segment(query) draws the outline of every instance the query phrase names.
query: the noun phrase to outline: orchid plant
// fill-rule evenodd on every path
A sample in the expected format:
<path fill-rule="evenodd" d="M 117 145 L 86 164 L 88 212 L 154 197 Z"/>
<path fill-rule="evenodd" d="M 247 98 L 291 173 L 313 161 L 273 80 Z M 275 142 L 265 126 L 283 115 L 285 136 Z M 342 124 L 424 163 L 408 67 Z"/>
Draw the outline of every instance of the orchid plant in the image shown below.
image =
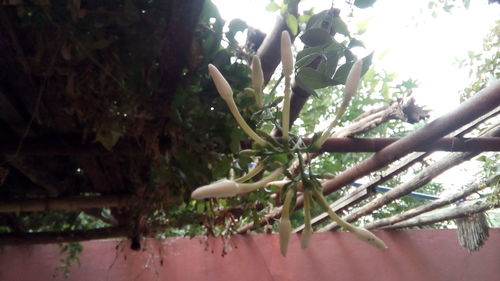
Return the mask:
<path fill-rule="evenodd" d="M 346 230 L 352 233 L 359 239 L 379 248 L 387 248 L 385 243 L 368 230 L 350 224 L 337 215 L 330 207 L 322 193 L 322 187 L 316 176 L 311 171 L 311 166 L 305 163 L 303 155 L 318 150 L 331 135 L 338 122 L 346 110 L 351 99 L 356 93 L 362 73 L 363 61 L 358 59 L 351 68 L 346 80 L 344 91 L 343 101 L 328 129 L 321 134 L 317 134 L 315 139 L 308 147 L 301 138 L 290 134 L 290 110 L 291 80 L 294 69 L 294 61 L 292 53 L 290 34 L 285 30 L 281 35 L 281 58 L 283 75 L 285 83 L 282 107 L 281 122 L 276 124 L 282 132 L 282 137 L 277 139 L 262 131 L 254 131 L 243 118 L 233 98 L 233 90 L 225 78 L 214 65 L 208 65 L 209 73 L 214 82 L 218 92 L 227 105 L 234 118 L 243 131 L 252 139 L 254 144 L 251 150 L 240 151 L 241 154 L 252 155 L 256 164 L 248 173 L 237 179 L 223 179 L 207 185 L 200 187 L 193 191 L 191 197 L 196 200 L 211 198 L 231 197 L 250 192 L 264 187 L 281 176 L 285 176 L 289 180 L 283 187 L 284 199 L 279 227 L 280 249 L 282 255 L 286 256 L 290 237 L 292 230 L 290 215 L 295 205 L 295 200 L 299 192 L 299 185 L 304 198 L 304 221 L 305 227 L 301 235 L 301 242 L 302 248 L 307 248 L 313 232 L 311 221 L 311 206 L 315 202 L 325 210 L 333 220 Z M 252 74 L 252 88 L 250 92 L 254 95 L 255 103 L 258 108 L 263 108 L 263 74 L 259 57 L 254 55 L 251 66 Z M 287 169 L 293 159 L 298 159 L 299 167 L 299 175 L 292 175 Z M 257 181 L 248 183 L 250 180 L 265 170 L 271 171 L 268 175 Z M 284 161 L 276 161 L 276 155 L 286 156 Z"/>

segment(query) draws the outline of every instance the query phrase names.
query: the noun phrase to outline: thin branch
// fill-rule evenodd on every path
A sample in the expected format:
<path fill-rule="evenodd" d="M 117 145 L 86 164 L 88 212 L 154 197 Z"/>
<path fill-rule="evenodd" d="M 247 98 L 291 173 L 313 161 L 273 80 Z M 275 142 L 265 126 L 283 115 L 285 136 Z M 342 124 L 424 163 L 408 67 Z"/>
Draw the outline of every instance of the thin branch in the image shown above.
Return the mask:
<path fill-rule="evenodd" d="M 389 164 L 402 157 L 423 144 L 430 144 L 460 127 L 468 123 L 472 122 L 479 117 L 494 109 L 500 105 L 500 80 L 490 86 L 482 90 L 471 98 L 450 112 L 435 120 L 413 133 L 386 147 L 369 158 L 346 170 L 332 180 L 328 181 L 323 184 L 323 193 L 327 195 L 360 178 Z M 243 233 L 253 228 L 253 223 L 244 226 L 237 231 Z M 281 209 L 277 208 L 271 212 L 274 217 L 278 217 Z M 303 198 L 299 197 L 297 200 L 297 206 L 302 206 Z M 265 216 L 269 220 L 269 215 Z"/>
<path fill-rule="evenodd" d="M 395 166 L 391 167 L 387 170 L 382 172 L 382 175 L 379 176 L 360 186 L 350 193 L 345 195 L 334 202 L 329 206 L 336 212 L 342 210 L 356 203 L 369 197 L 375 191 L 375 187 L 387 181 L 400 173 L 404 171 L 416 163 L 422 161 L 426 157 L 430 155 L 430 153 L 415 153 L 405 158 L 402 162 Z M 324 221 L 329 217 L 327 213 L 323 213 L 313 218 L 312 223 L 314 225 Z M 304 224 L 295 229 L 296 233 L 302 231 Z"/>
<path fill-rule="evenodd" d="M 368 229 L 382 228 L 383 227 L 396 224 L 397 223 L 411 218 L 416 216 L 436 209 L 452 203 L 469 196 L 469 195 L 487 187 L 493 182 L 496 176 L 488 179 L 484 182 L 471 184 L 470 186 L 452 194 L 448 196 L 432 201 L 427 204 L 411 209 L 405 212 L 394 215 L 394 216 L 378 220 L 374 222 L 365 225 L 364 227 Z"/>
<path fill-rule="evenodd" d="M 464 202 L 458 205 L 452 206 L 421 215 L 405 221 L 389 226 L 383 227 L 383 229 L 396 229 L 410 227 L 421 226 L 454 219 L 462 217 L 500 207 L 500 201 L 493 201 L 486 199 L 479 199 Z"/>
<path fill-rule="evenodd" d="M 463 152 L 461 153 L 452 153 L 446 157 L 438 161 L 432 165 L 422 170 L 410 180 L 406 181 L 379 197 L 360 207 L 344 217 L 344 220 L 351 222 L 363 216 L 368 215 L 379 208 L 407 194 L 428 183 L 434 178 L 450 168 L 470 159 L 478 154 L 477 152 Z M 320 231 L 326 231 L 334 229 L 338 227 L 336 223 L 331 223 L 320 229 Z M 491 131 L 488 135 L 500 135 L 500 126 L 496 126 L 495 130 Z"/>

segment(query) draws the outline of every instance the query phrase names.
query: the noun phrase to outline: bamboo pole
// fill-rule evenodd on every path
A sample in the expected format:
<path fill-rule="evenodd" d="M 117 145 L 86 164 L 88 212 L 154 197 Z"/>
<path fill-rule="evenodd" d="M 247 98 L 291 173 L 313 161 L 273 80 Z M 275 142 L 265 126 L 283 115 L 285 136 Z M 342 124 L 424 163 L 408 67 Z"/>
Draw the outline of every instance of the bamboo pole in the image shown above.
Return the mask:
<path fill-rule="evenodd" d="M 112 152 L 106 150 L 99 144 L 81 144 L 78 142 L 66 143 L 67 146 L 55 143 L 51 140 L 33 140 L 24 140 L 22 150 L 18 152 L 18 155 L 104 155 L 112 153 L 130 155 L 140 153 L 139 148 L 134 148 L 131 141 L 123 140 L 114 148 Z M 465 138 L 453 137 L 451 138 L 442 138 L 431 144 L 423 146 L 416 147 L 412 150 L 416 152 L 439 151 L 463 152 L 466 151 L 500 151 L 500 138 L 496 137 L 486 138 Z M 400 138 L 363 138 L 341 137 L 328 138 L 318 154 L 326 152 L 377 152 L 394 143 L 400 140 Z M 0 148 L 0 155 L 8 155 L 16 153 L 17 142 L 11 141 L 9 142 L 3 142 Z M 303 138 L 305 144 L 310 144 L 312 138 Z"/>
<path fill-rule="evenodd" d="M 395 166 L 391 167 L 386 171 L 382 172 L 382 175 L 373 179 L 366 183 L 360 186 L 354 191 L 350 193 L 345 195 L 334 202 L 330 206 L 335 212 L 339 211 L 348 207 L 364 199 L 365 199 L 373 193 L 376 186 L 381 184 L 407 169 L 417 162 L 419 162 L 429 155 L 429 153 L 416 153 L 411 155 L 406 158 L 399 164 Z M 322 213 L 312 219 L 312 224 L 315 225 L 322 222 L 329 218 L 328 213 Z M 295 232 L 299 232 L 303 230 L 304 224 L 295 229 Z"/>
<path fill-rule="evenodd" d="M 395 229 L 418 226 L 421 226 L 444 221 L 450 220 L 477 213 L 500 207 L 500 201 L 493 201 L 486 199 L 479 199 L 477 200 L 467 201 L 458 205 L 448 207 L 424 214 L 418 216 L 389 226 L 383 227 L 383 229 Z"/>
<path fill-rule="evenodd" d="M 117 226 L 113 227 L 109 227 L 96 229 L 72 231 L 54 232 L 43 232 L 21 233 L 17 232 L 11 233 L 0 233 L 0 245 L 32 244 L 41 244 L 60 243 L 75 242 L 99 239 L 107 239 L 112 238 L 127 237 L 129 229 L 125 226 Z"/>
<path fill-rule="evenodd" d="M 416 147 L 431 144 L 460 127 L 472 122 L 479 117 L 497 108 L 500 104 L 500 80 L 496 82 L 484 89 L 462 104 L 453 110 L 428 124 L 415 132 L 386 147 L 369 158 L 346 170 L 333 179 L 323 184 L 323 193 L 326 195 L 362 177 L 387 165 L 411 152 Z M 259 223 L 265 223 L 266 219 L 279 217 L 282 208 L 275 208 Z M 254 224 L 250 223 L 238 229 L 238 233 L 244 233 L 253 228 Z M 303 202 L 303 197 L 298 197 L 296 207 L 302 206 Z"/>
<path fill-rule="evenodd" d="M 83 210 L 87 209 L 100 208 L 123 207 L 129 204 L 131 197 L 130 195 L 108 195 L 106 196 L 78 197 L 32 199 L 28 199 L 5 202 L 0 202 L 0 213 L 34 212 L 43 211 L 68 210 Z"/>
<path fill-rule="evenodd" d="M 490 186 L 496 177 L 496 176 L 490 178 L 483 182 L 471 184 L 470 186 L 464 189 L 454 193 L 448 196 L 432 201 L 428 203 L 390 217 L 381 219 L 371 223 L 365 225 L 364 227 L 367 229 L 373 229 L 380 228 L 395 224 L 402 221 L 409 219 L 416 216 L 436 209 L 455 202 L 487 187 Z"/>
<path fill-rule="evenodd" d="M 432 165 L 422 170 L 410 180 L 406 181 L 379 197 L 360 207 L 344 217 L 344 220 L 351 222 L 363 216 L 370 214 L 377 209 L 393 201 L 398 198 L 407 194 L 424 185 L 429 182 L 434 178 L 450 168 L 470 159 L 478 154 L 477 152 L 462 152 L 458 153 L 452 153 L 446 157 L 438 161 Z M 336 228 L 339 226 L 335 223 L 331 223 L 318 230 L 321 231 L 328 231 Z M 500 127 L 497 123 L 494 130 L 489 132 L 487 136 L 496 136 L 500 134 Z"/>

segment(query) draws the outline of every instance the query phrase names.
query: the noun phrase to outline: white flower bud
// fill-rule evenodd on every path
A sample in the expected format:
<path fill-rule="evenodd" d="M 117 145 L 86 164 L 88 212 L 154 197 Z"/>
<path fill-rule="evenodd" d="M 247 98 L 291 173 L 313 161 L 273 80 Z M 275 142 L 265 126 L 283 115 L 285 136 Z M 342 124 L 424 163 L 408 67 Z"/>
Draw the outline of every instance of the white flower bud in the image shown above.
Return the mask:
<path fill-rule="evenodd" d="M 362 69 L 363 65 L 363 60 L 357 60 L 351 68 L 346 80 L 345 87 L 344 91 L 345 95 L 344 99 L 346 99 L 350 100 L 351 97 L 355 95 L 356 92 L 360 82 Z"/>
<path fill-rule="evenodd" d="M 256 55 L 255 55 L 252 60 L 251 68 L 252 70 L 252 84 L 253 88 L 257 91 L 261 91 L 264 81 L 263 72 L 262 70 L 260 58 Z"/>
<path fill-rule="evenodd" d="M 288 218 L 284 218 L 282 217 L 280 221 L 279 230 L 280 251 L 283 256 L 286 256 L 288 248 L 289 241 L 292 229 L 290 220 Z"/>
<path fill-rule="evenodd" d="M 284 76 L 291 76 L 293 72 L 293 63 L 294 65 L 291 44 L 291 40 L 288 32 L 287 31 L 283 31 L 281 37 L 281 57 L 283 72 Z"/>
<path fill-rule="evenodd" d="M 225 179 L 220 180 L 208 185 L 202 186 L 193 191 L 190 197 L 195 200 L 210 198 L 231 197 L 237 195 L 239 191 L 239 184 L 233 181 Z"/>
<path fill-rule="evenodd" d="M 384 249 L 388 248 L 386 244 L 379 238 L 369 231 L 364 228 L 354 227 L 353 225 L 353 229 L 350 230 L 357 238 L 368 243 L 369 244 L 378 248 Z"/>
<path fill-rule="evenodd" d="M 226 100 L 233 97 L 233 92 L 231 87 L 227 81 L 217 68 L 214 65 L 210 64 L 208 65 L 209 71 L 209 73 L 214 82 L 217 89 L 221 97 L 225 100 Z"/>

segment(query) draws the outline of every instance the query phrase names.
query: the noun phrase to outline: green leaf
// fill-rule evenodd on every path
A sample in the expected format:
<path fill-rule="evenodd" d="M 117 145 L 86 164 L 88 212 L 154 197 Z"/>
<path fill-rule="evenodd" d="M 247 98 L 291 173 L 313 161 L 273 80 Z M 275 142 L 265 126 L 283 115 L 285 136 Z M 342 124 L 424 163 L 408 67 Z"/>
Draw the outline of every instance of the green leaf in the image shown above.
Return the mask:
<path fill-rule="evenodd" d="M 286 22 L 287 26 L 290 30 L 292 34 L 294 36 L 298 34 L 298 22 L 296 17 L 292 14 L 290 14 L 288 13 L 286 17 Z"/>
<path fill-rule="evenodd" d="M 365 47 L 364 43 L 360 40 L 353 38 L 350 41 L 350 42 L 348 46 L 349 50 L 350 48 L 359 47 Z"/>
<path fill-rule="evenodd" d="M 214 168 L 212 170 L 212 177 L 217 179 L 227 177 L 228 174 L 231 167 L 231 159 L 227 157 L 223 157 L 220 161 L 218 161 Z"/>
<path fill-rule="evenodd" d="M 299 71 L 296 76 L 296 80 L 298 78 L 303 82 L 313 89 L 318 89 L 326 87 L 330 85 L 331 85 L 331 83 L 330 79 L 321 72 L 312 68 L 308 67 L 304 67 L 299 70 Z"/>
<path fill-rule="evenodd" d="M 280 6 L 273 1 L 272 1 L 265 7 L 266 11 L 273 12 L 274 12 L 280 9 Z"/>
<path fill-rule="evenodd" d="M 234 32 L 235 33 L 239 31 L 244 31 L 248 26 L 246 22 L 240 19 L 234 19 L 232 20 L 231 20 L 228 26 L 230 32 Z"/>
<path fill-rule="evenodd" d="M 349 37 L 350 35 L 348 28 L 344 21 L 339 17 L 334 17 L 332 23 L 333 27 L 336 32 Z"/>
<path fill-rule="evenodd" d="M 302 80 L 304 79 L 300 76 L 296 75 L 295 80 L 296 84 L 302 89 L 308 93 L 308 94 L 313 96 L 315 97 L 319 97 L 315 90 L 307 84 L 308 83 Z"/>
<path fill-rule="evenodd" d="M 332 38 L 328 31 L 322 28 L 313 28 L 315 29 L 310 29 L 305 31 L 304 33 L 300 38 L 304 44 L 310 47 L 312 47 L 332 42 Z"/>
<path fill-rule="evenodd" d="M 302 67 L 307 66 L 316 59 L 323 55 L 320 53 L 313 53 L 302 57 L 299 61 L 298 59 L 295 65 L 295 67 L 298 69 Z"/>
<path fill-rule="evenodd" d="M 335 50 L 331 49 L 327 53 L 325 49 L 325 54 L 326 60 L 323 72 L 326 77 L 331 78 L 334 74 L 337 68 L 340 55 L 339 50 Z"/>
<path fill-rule="evenodd" d="M 333 79 L 336 83 L 341 84 L 345 84 L 346 79 L 349 72 L 351 68 L 354 63 L 354 61 L 349 61 L 351 62 L 346 63 L 339 67 L 334 76 Z M 362 59 L 363 60 L 362 75 L 367 72 L 371 64 L 371 63 L 373 56 L 373 52 L 367 56 Z"/>
<path fill-rule="evenodd" d="M 370 7 L 377 1 L 375 0 L 355 0 L 354 3 L 355 6 L 362 9 Z"/>
<path fill-rule="evenodd" d="M 330 45 L 328 44 L 324 44 L 322 45 L 313 47 L 309 47 L 305 48 L 299 52 L 298 53 L 296 59 L 297 61 L 306 56 L 315 53 L 322 53 L 324 48 Z"/>
<path fill-rule="evenodd" d="M 226 32 L 226 36 L 231 43 L 233 44 L 237 44 L 237 43 L 234 37 L 235 36 L 237 32 L 243 32 L 248 26 L 246 22 L 240 19 L 234 19 L 229 23 L 228 28 L 229 30 L 230 31 Z"/>

